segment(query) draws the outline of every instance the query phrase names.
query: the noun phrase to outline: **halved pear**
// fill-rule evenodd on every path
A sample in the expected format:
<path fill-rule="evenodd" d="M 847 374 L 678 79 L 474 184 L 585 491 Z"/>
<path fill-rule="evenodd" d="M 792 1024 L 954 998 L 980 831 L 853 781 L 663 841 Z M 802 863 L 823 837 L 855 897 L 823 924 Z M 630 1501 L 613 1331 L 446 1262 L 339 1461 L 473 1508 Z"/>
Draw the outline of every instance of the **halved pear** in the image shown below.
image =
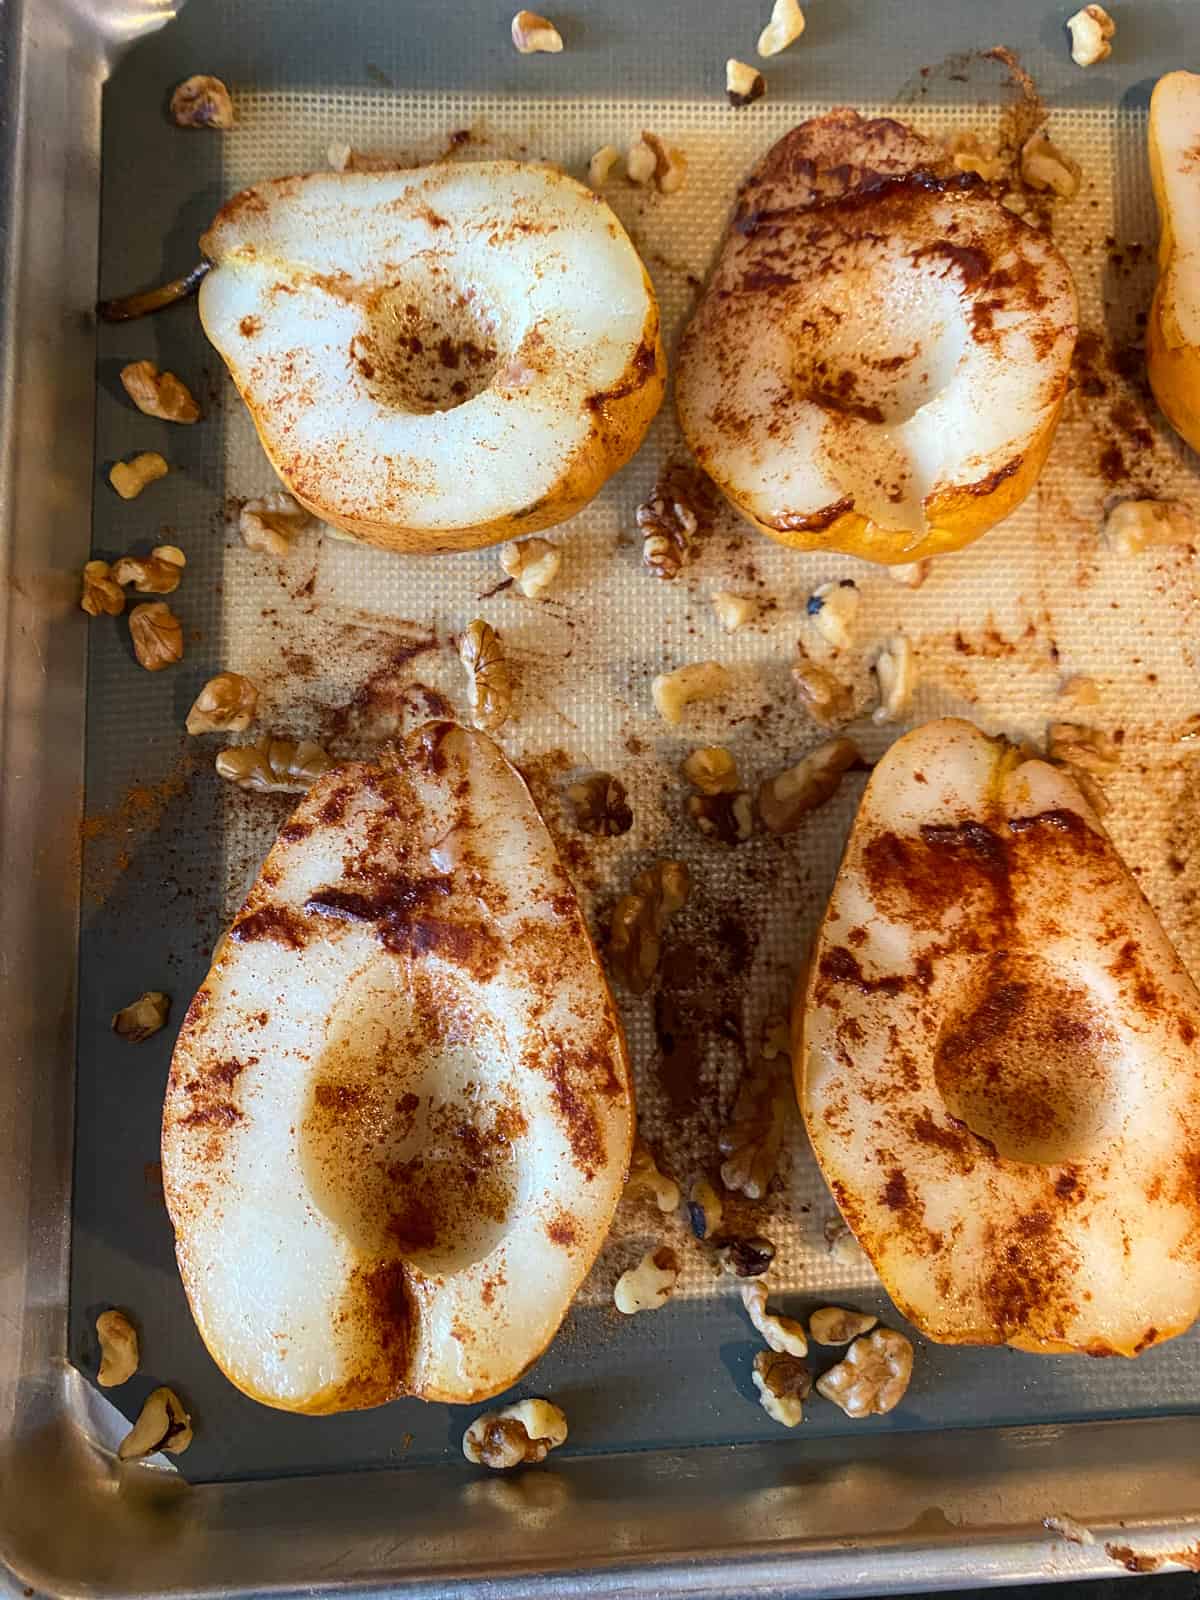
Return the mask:
<path fill-rule="evenodd" d="M 271 1406 L 314 1414 L 373 1405 L 405 1394 L 465 1404 L 505 1390 L 548 1344 L 604 1238 L 628 1170 L 634 1115 L 628 1063 L 618 1018 L 574 892 L 522 779 L 487 736 L 447 722 L 420 728 L 394 757 L 337 768 L 314 784 L 280 834 L 187 1014 L 175 1048 L 163 1114 L 163 1177 L 179 1267 L 197 1326 L 212 1356 L 238 1389 Z"/>
<path fill-rule="evenodd" d="M 378 173 L 317 173 L 260 183 L 225 204 L 200 243 L 214 264 L 199 292 L 203 328 L 226 362 L 276 471 L 291 492 L 317 517 L 366 542 L 405 552 L 472 548 L 533 532 L 573 516 L 636 450 L 661 402 L 665 371 L 655 296 L 638 254 L 612 211 L 596 194 L 549 166 L 493 161 Z"/>
<path fill-rule="evenodd" d="M 1200 450 L 1200 75 L 1176 70 L 1159 79 L 1151 96 L 1149 120 L 1149 153 L 1152 182 L 1160 219 L 1159 274 L 1147 327 L 1146 343 L 1148 374 L 1155 397 L 1171 425 L 1193 449 Z"/>
<path fill-rule="evenodd" d="M 1064 773 L 959 720 L 932 721 L 899 740 L 876 766 L 862 800 L 793 1017 L 797 1090 L 813 1147 L 838 1205 L 904 1315 L 936 1341 L 1010 1345 L 1032 1351 L 1133 1355 L 1188 1328 L 1200 1307 L 1200 995 L 1080 790 Z"/>
<path fill-rule="evenodd" d="M 1007 211 L 974 175 L 956 172 L 943 150 L 899 123 L 839 109 L 796 127 L 771 149 L 743 187 L 711 281 L 681 344 L 675 390 L 682 429 L 699 462 L 743 516 L 774 539 L 800 549 L 828 548 L 883 563 L 905 563 L 962 547 L 1008 515 L 1030 491 L 1047 456 L 1065 395 L 1077 329 L 1077 301 L 1069 269 L 1051 240 Z"/>

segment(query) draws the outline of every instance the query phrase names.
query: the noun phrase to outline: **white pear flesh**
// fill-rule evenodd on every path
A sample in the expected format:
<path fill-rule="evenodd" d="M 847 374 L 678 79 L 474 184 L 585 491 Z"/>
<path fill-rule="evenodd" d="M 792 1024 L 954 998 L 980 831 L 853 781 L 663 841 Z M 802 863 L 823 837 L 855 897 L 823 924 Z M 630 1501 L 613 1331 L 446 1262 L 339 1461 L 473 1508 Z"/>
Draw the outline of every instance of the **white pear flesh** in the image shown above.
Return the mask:
<path fill-rule="evenodd" d="M 465 1404 L 506 1390 L 550 1342 L 605 1236 L 627 1173 L 633 1130 L 633 1099 L 622 1030 L 575 895 L 521 777 L 486 736 L 447 722 L 419 729 L 394 759 L 339 767 L 317 782 L 283 829 L 189 1010 L 175 1048 L 163 1115 L 163 1176 L 180 1271 L 198 1329 L 215 1360 L 239 1390 L 269 1405 L 310 1414 L 371 1406 L 405 1394 Z"/>
<path fill-rule="evenodd" d="M 1032 487 L 1049 449 L 1068 384 L 1078 318 L 1071 271 L 1051 240 L 1006 210 L 973 175 L 956 172 L 942 149 L 891 119 L 866 120 L 844 109 L 802 124 L 774 145 L 743 187 L 714 273 L 681 345 L 675 391 L 682 429 L 697 459 L 736 508 L 765 533 L 799 548 L 830 548 L 882 562 L 907 562 L 962 546 L 1007 515 Z"/>
<path fill-rule="evenodd" d="M 864 794 L 793 1017 L 799 1097 L 813 1147 L 838 1205 L 900 1310 L 932 1339 L 948 1343 L 1008 1344 L 1030 1351 L 1133 1355 L 1190 1327 L 1200 1305 L 1200 996 L 1151 910 L 1077 786 L 1062 771 L 986 736 L 969 723 L 948 719 L 927 724 L 897 741 L 877 765 Z"/>
<path fill-rule="evenodd" d="M 553 167 L 493 160 L 381 173 L 318 173 L 263 182 L 227 202 L 200 243 L 214 265 L 200 289 L 199 310 L 206 333 L 221 354 L 254 420 L 264 449 L 284 484 L 312 513 L 355 537 L 400 551 L 469 548 L 535 531 L 572 516 L 635 451 L 662 399 L 664 373 L 657 302 L 638 254 L 610 208 L 594 193 Z"/>

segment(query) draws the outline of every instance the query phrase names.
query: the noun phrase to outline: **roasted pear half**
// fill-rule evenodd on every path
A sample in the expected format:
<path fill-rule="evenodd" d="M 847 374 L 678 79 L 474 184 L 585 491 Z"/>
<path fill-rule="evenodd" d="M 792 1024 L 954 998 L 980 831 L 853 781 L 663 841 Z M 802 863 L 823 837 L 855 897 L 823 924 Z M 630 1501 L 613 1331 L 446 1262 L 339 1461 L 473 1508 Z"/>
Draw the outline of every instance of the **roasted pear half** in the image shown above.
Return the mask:
<path fill-rule="evenodd" d="M 1200 451 L 1200 154 L 1200 75 L 1177 70 L 1160 78 L 1151 96 L 1149 124 L 1150 169 L 1160 219 L 1159 276 L 1146 330 L 1148 374 L 1156 399 L 1173 428 L 1195 449 Z"/>
<path fill-rule="evenodd" d="M 838 1204 L 901 1311 L 931 1338 L 946 1343 L 1009 1344 L 1029 1351 L 1133 1355 L 1188 1328 L 1200 1306 L 1200 995 L 1078 787 L 1063 772 L 957 720 L 940 720 L 902 737 L 877 765 L 867 786 L 793 1015 L 797 1089 L 813 1147 Z"/>
<path fill-rule="evenodd" d="M 683 432 L 697 459 L 741 514 L 772 538 L 800 549 L 826 548 L 884 563 L 908 562 L 966 545 L 1009 514 L 1033 487 L 1047 455 L 1065 396 L 1077 327 L 1077 299 L 1067 264 L 1050 239 L 1008 212 L 974 175 L 957 172 L 942 148 L 893 120 L 837 110 L 798 126 L 772 147 L 744 185 L 710 282 L 681 344 L 675 395 Z"/>
<path fill-rule="evenodd" d="M 605 1236 L 628 1169 L 634 1114 L 627 1058 L 617 1015 L 576 898 L 522 779 L 486 735 L 435 722 L 417 731 L 392 758 L 338 768 L 316 782 L 281 832 L 187 1014 L 174 1051 L 163 1117 L 163 1175 L 179 1267 L 198 1329 L 218 1365 L 245 1394 L 279 1408 L 317 1414 L 374 1405 L 404 1394 L 451 1402 L 479 1401 L 508 1387 L 548 1344 Z"/>
<path fill-rule="evenodd" d="M 535 531 L 572 517 L 635 451 L 661 402 L 665 376 L 657 303 L 640 258 L 614 214 L 596 194 L 552 167 L 495 160 L 381 173 L 318 173 L 263 182 L 226 203 L 200 243 L 214 265 L 199 290 L 200 317 L 250 411 L 265 451 L 288 489 L 315 515 L 353 537 L 402 552 L 472 548 Z"/>

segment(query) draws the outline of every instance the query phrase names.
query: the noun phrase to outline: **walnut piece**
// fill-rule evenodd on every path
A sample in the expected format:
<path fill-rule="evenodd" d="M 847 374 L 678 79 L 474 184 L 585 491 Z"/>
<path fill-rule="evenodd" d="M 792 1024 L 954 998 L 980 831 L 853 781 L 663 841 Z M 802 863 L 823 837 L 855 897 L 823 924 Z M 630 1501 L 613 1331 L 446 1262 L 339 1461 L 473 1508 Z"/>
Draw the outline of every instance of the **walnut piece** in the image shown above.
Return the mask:
<path fill-rule="evenodd" d="M 139 1459 L 161 1450 L 173 1454 L 181 1454 L 191 1443 L 193 1435 L 189 1416 L 178 1397 L 170 1388 L 160 1387 L 153 1390 L 147 1398 L 133 1427 L 118 1447 L 118 1458 L 122 1461 Z"/>
<path fill-rule="evenodd" d="M 750 597 L 742 596 L 730 591 L 717 591 L 711 597 L 711 602 L 717 622 L 725 632 L 732 633 L 755 620 L 759 613 L 759 606 L 757 601 Z"/>
<path fill-rule="evenodd" d="M 766 92 L 766 82 L 761 72 L 752 66 L 730 57 L 726 63 L 725 82 L 726 94 L 730 104 L 736 108 L 742 108 L 762 98 Z"/>
<path fill-rule="evenodd" d="M 573 808 L 576 824 L 582 832 L 607 837 L 619 836 L 629 831 L 633 821 L 633 813 L 627 802 L 626 791 L 619 778 L 606 772 L 597 772 L 568 788 L 567 797 Z"/>
<path fill-rule="evenodd" d="M 678 1184 L 659 1170 L 653 1151 L 644 1141 L 638 1138 L 635 1143 L 631 1157 L 629 1174 L 623 1196 L 628 1199 L 636 1199 L 645 1196 L 652 1198 L 660 1211 L 665 1214 L 672 1212 L 679 1206 L 680 1192 Z"/>
<path fill-rule="evenodd" d="M 894 635 L 880 652 L 873 666 L 879 686 L 880 702 L 872 713 L 872 720 L 878 724 L 890 723 L 905 715 L 910 706 L 917 680 L 916 656 L 911 642 L 905 635 Z"/>
<path fill-rule="evenodd" d="M 726 668 L 716 661 L 709 660 L 686 666 L 654 678 L 651 687 L 653 700 L 658 713 L 669 725 L 676 726 L 682 722 L 685 708 L 694 701 L 714 699 L 728 692 L 732 686 L 732 678 Z"/>
<path fill-rule="evenodd" d="M 885 570 L 888 577 L 895 582 L 911 589 L 920 588 L 927 580 L 932 569 L 932 560 L 928 557 L 912 563 L 890 565 Z"/>
<path fill-rule="evenodd" d="M 1057 692 L 1059 698 L 1071 701 L 1075 705 L 1081 707 L 1096 707 L 1100 701 L 1100 689 L 1095 679 L 1087 675 L 1077 674 L 1066 679 L 1060 686 Z"/>
<path fill-rule="evenodd" d="M 514 15 L 511 25 L 511 35 L 513 43 L 518 52 L 523 54 L 538 53 L 560 53 L 563 49 L 563 39 L 554 24 L 544 17 L 528 10 L 520 10 Z"/>
<path fill-rule="evenodd" d="M 805 17 L 797 0 L 774 0 L 770 21 L 760 33 L 757 44 L 757 54 L 763 58 L 770 58 L 780 53 L 798 39 L 803 33 L 806 23 Z"/>
<path fill-rule="evenodd" d="M 506 543 L 500 550 L 500 564 L 524 596 L 533 599 L 540 598 L 556 579 L 562 564 L 562 552 L 559 546 L 544 538 L 530 537 L 523 541 Z"/>
<path fill-rule="evenodd" d="M 677 1283 L 680 1269 L 677 1255 L 670 1247 L 662 1246 L 646 1253 L 637 1265 L 621 1274 L 614 1288 L 613 1300 L 617 1310 L 626 1315 L 632 1315 L 661 1308 L 671 1296 Z"/>
<path fill-rule="evenodd" d="M 988 182 L 997 182 L 1008 176 L 1009 166 L 996 140 L 982 140 L 974 132 L 962 132 L 952 135 L 946 143 L 953 165 L 960 171 L 974 173 Z M 894 575 L 897 569 L 889 566 L 888 575 Z"/>
<path fill-rule="evenodd" d="M 654 177 L 657 167 L 657 159 L 654 150 L 640 137 L 631 142 L 627 150 L 625 163 L 626 175 L 631 183 L 641 186 L 647 183 Z"/>
<path fill-rule="evenodd" d="M 129 462 L 117 461 L 109 471 L 109 483 L 124 500 L 131 500 L 135 498 L 152 482 L 164 477 L 169 470 L 166 460 L 158 452 L 145 452 L 133 457 Z"/>
<path fill-rule="evenodd" d="M 847 1344 L 874 1328 L 879 1321 L 876 1316 L 835 1307 L 824 1307 L 812 1313 L 809 1320 L 809 1334 L 816 1343 L 831 1346 Z"/>
<path fill-rule="evenodd" d="M 112 570 L 108 562 L 100 560 L 86 562 L 82 574 L 82 588 L 80 606 L 88 614 L 94 617 L 103 614 L 118 615 L 123 612 L 125 605 L 125 593 L 112 576 Z"/>
<path fill-rule="evenodd" d="M 483 1413 L 471 1423 L 463 1436 L 463 1454 L 469 1462 L 500 1471 L 526 1464 L 536 1464 L 544 1461 L 549 1452 L 564 1443 L 568 1435 L 567 1420 L 561 1409 L 547 1400 L 532 1398 L 510 1404 L 498 1412 Z"/>
<path fill-rule="evenodd" d="M 113 565 L 111 574 L 114 581 L 121 585 L 132 583 L 137 593 L 170 594 L 178 588 L 186 565 L 186 556 L 177 546 L 161 545 L 153 548 L 149 557 L 122 556 Z"/>
<path fill-rule="evenodd" d="M 725 1157 L 720 1170 L 722 1183 L 730 1192 L 740 1192 L 750 1199 L 762 1199 L 775 1172 L 784 1137 L 789 1107 L 793 1100 L 789 1058 L 783 1055 L 747 1067 L 742 1076 L 730 1120 L 720 1131 L 718 1142 L 720 1151 Z"/>
<path fill-rule="evenodd" d="M 734 794 L 692 795 L 687 797 L 686 811 L 700 832 L 706 837 L 728 847 L 733 847 L 750 839 L 754 830 L 754 813 L 752 796 L 746 790 Z"/>
<path fill-rule="evenodd" d="M 797 1320 L 767 1311 L 768 1289 L 762 1281 L 753 1281 L 742 1285 L 741 1298 L 752 1323 L 771 1350 L 800 1358 L 808 1354 L 808 1344 L 803 1325 Z"/>
<path fill-rule="evenodd" d="M 1112 52 L 1112 40 L 1116 32 L 1115 21 L 1100 4 L 1087 4 L 1069 18 L 1066 25 L 1071 37 L 1071 57 L 1078 66 L 1086 68 L 1108 58 Z"/>
<path fill-rule="evenodd" d="M 908 1388 L 913 1368 L 913 1350 L 910 1341 L 895 1330 L 879 1328 L 852 1343 L 843 1360 L 819 1378 L 816 1385 L 819 1393 L 839 1406 L 847 1416 L 856 1419 L 875 1414 L 886 1414 L 895 1408 Z"/>
<path fill-rule="evenodd" d="M 99 1385 L 106 1388 L 121 1386 L 137 1373 L 139 1362 L 139 1344 L 136 1330 L 122 1311 L 111 1309 L 97 1316 L 95 1325 L 101 1357 L 97 1378 Z"/>
<path fill-rule="evenodd" d="M 822 1233 L 829 1254 L 840 1265 L 857 1267 L 869 1265 L 869 1261 L 854 1235 L 839 1213 L 824 1219 Z"/>
<path fill-rule="evenodd" d="M 677 470 L 668 470 L 659 478 L 649 498 L 638 506 L 636 513 L 637 525 L 642 534 L 642 564 L 658 578 L 673 580 L 691 558 L 695 540 L 700 529 L 700 511 L 684 475 Z"/>
<path fill-rule="evenodd" d="M 758 792 L 757 801 L 759 814 L 768 829 L 776 835 L 794 831 L 806 815 L 828 802 L 836 792 L 845 773 L 863 761 L 855 742 L 841 736 L 817 747 L 793 766 L 764 781 Z"/>
<path fill-rule="evenodd" d="M 665 859 L 650 866 L 634 878 L 630 892 L 617 901 L 611 916 L 609 950 L 614 969 L 634 994 L 645 993 L 658 966 L 662 937 L 669 920 L 685 904 L 690 888 L 688 869 L 684 863 Z"/>
<path fill-rule="evenodd" d="M 333 766 L 332 760 L 320 746 L 308 740 L 296 742 L 275 738 L 267 734 L 254 743 L 225 749 L 216 756 L 215 767 L 218 774 L 241 788 L 262 792 L 305 793 L 315 781 Z"/>
<path fill-rule="evenodd" d="M 181 660 L 184 652 L 182 624 L 164 601 L 138 604 L 129 614 L 129 628 L 135 654 L 139 662 L 147 671 L 156 672 Z"/>
<path fill-rule="evenodd" d="M 111 1023 L 112 1031 L 130 1042 L 141 1042 L 158 1032 L 165 1024 L 169 1011 L 170 1001 L 166 993 L 150 991 L 142 994 L 138 999 L 115 1014 Z"/>
<path fill-rule="evenodd" d="M 1200 543 L 1200 517 L 1185 503 L 1171 500 L 1136 499 L 1122 501 L 1112 507 L 1105 521 L 1104 532 L 1109 545 L 1122 555 L 1134 555 L 1149 547 Z"/>
<path fill-rule="evenodd" d="M 589 160 L 588 167 L 588 184 L 594 189 L 602 187 L 608 182 L 614 168 L 620 159 L 620 152 L 616 146 L 608 144 L 595 151 Z"/>
<path fill-rule="evenodd" d="M 179 84 L 173 93 L 170 104 L 170 113 L 175 125 L 186 128 L 226 131 L 234 126 L 234 113 L 232 99 L 226 86 L 220 79 L 210 75 L 194 75 Z"/>
<path fill-rule="evenodd" d="M 1077 785 L 1095 812 L 1102 817 L 1110 805 L 1100 782 L 1120 764 L 1120 748 L 1101 730 L 1063 720 L 1050 723 L 1047 732 L 1047 759 L 1064 770 Z"/>
<path fill-rule="evenodd" d="M 653 174 L 655 185 L 660 193 L 667 195 L 679 192 L 685 186 L 687 175 L 687 160 L 683 151 L 669 144 L 655 133 L 643 129 L 640 140 L 653 152 L 655 163 Z"/>
<path fill-rule="evenodd" d="M 740 780 L 736 760 L 731 753 L 720 747 L 708 747 L 695 748 L 685 759 L 681 768 L 684 777 L 703 795 L 710 796 L 734 793 L 740 788 Z"/>
<path fill-rule="evenodd" d="M 257 708 L 258 688 L 250 679 L 232 672 L 223 672 L 208 680 L 198 694 L 187 716 L 186 730 L 190 736 L 211 732 L 243 732 L 252 724 Z"/>
<path fill-rule="evenodd" d="M 818 587 L 807 599 L 806 612 L 823 638 L 836 648 L 846 648 L 851 642 L 853 626 L 860 604 L 861 596 L 857 586 L 851 578 L 835 582 L 828 582 Z"/>
<path fill-rule="evenodd" d="M 1069 199 L 1077 195 L 1081 184 L 1082 174 L 1080 165 L 1051 142 L 1044 128 L 1040 128 L 1026 140 L 1020 151 L 1020 175 L 1030 189 L 1053 192 L 1057 197 Z"/>
<path fill-rule="evenodd" d="M 293 540 L 310 525 L 313 519 L 291 494 L 281 489 L 245 503 L 239 514 L 239 530 L 244 543 L 251 550 L 262 551 L 277 557 L 285 557 L 290 554 Z"/>
<path fill-rule="evenodd" d="M 196 422 L 200 416 L 200 409 L 188 387 L 173 373 L 160 371 L 154 362 L 143 360 L 127 364 L 121 369 L 120 377 L 127 394 L 139 411 L 147 415 L 176 423 L 189 424 Z"/>
<path fill-rule="evenodd" d="M 789 1428 L 799 1425 L 803 1417 L 803 1403 L 811 1393 L 812 1381 L 808 1368 L 792 1355 L 773 1351 L 760 1351 L 755 1356 L 752 1375 L 763 1408 L 772 1419 Z"/>
<path fill-rule="evenodd" d="M 707 1178 L 701 1177 L 692 1184 L 687 1207 L 690 1225 L 696 1238 L 704 1242 L 720 1232 L 724 1214 L 723 1200 L 715 1187 Z"/>
<path fill-rule="evenodd" d="M 474 727 L 487 731 L 496 731 L 510 715 L 513 695 L 512 673 L 503 652 L 499 635 L 489 624 L 479 618 L 470 623 L 458 642 L 458 653 L 468 678 L 468 698 Z"/>
<path fill-rule="evenodd" d="M 826 668 L 813 661 L 804 650 L 802 646 L 798 646 L 799 658 L 791 670 L 803 703 L 815 721 L 824 726 L 832 726 L 851 719 L 854 707 L 853 696 L 850 688 L 832 675 Z"/>
<path fill-rule="evenodd" d="M 413 164 L 390 155 L 359 150 L 347 142 L 331 142 L 326 149 L 326 161 L 331 170 L 339 172 L 394 172 L 408 169 Z"/>
<path fill-rule="evenodd" d="M 716 1256 L 723 1272 L 739 1278 L 758 1278 L 768 1271 L 776 1255 L 776 1248 L 771 1240 L 761 1235 L 746 1236 L 719 1236 L 712 1241 L 716 1247 Z"/>

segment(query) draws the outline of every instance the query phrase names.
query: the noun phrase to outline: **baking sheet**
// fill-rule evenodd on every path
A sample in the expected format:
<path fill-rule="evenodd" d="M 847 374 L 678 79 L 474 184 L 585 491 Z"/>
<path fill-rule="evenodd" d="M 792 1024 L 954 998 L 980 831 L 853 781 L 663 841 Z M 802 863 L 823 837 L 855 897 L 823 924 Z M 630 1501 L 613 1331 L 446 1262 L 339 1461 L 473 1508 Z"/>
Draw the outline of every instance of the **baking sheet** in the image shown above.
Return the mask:
<path fill-rule="evenodd" d="M 1193 715 L 1195 582 L 1190 552 L 1117 556 L 1097 536 L 1104 505 L 1113 492 L 1194 494 L 1193 462 L 1156 419 L 1129 358 L 1152 282 L 1153 212 L 1144 171 L 1144 120 L 1138 112 L 1080 109 L 1054 115 L 1053 136 L 1086 167 L 1081 196 L 1057 207 L 1055 233 L 1076 271 L 1089 357 L 1038 489 L 1016 516 L 969 551 L 940 561 L 917 592 L 852 559 L 787 553 L 722 515 L 679 581 L 661 584 L 643 570 L 633 513 L 665 460 L 682 457 L 668 406 L 633 464 L 563 530 L 564 576 L 541 604 L 504 590 L 495 552 L 404 560 L 308 534 L 284 564 L 244 550 L 233 527 L 237 505 L 273 482 L 251 426 L 189 309 L 100 335 L 98 461 L 158 447 L 179 470 L 129 506 L 99 491 L 94 544 L 101 555 L 170 538 L 189 554 L 188 576 L 172 601 L 189 631 L 184 666 L 152 677 L 135 666 L 120 624 L 92 628 L 72 1356 L 94 1371 L 89 1323 L 105 1304 L 127 1304 L 142 1325 L 146 1372 L 115 1399 L 131 1415 L 152 1381 L 176 1383 L 200 1424 L 182 1469 L 199 1479 L 432 1459 L 456 1452 L 467 1413 L 406 1402 L 358 1416 L 312 1420 L 265 1412 L 230 1389 L 203 1352 L 183 1303 L 156 1181 L 157 1123 L 172 1034 L 216 938 L 287 807 L 224 790 L 208 770 L 212 741 L 185 741 L 181 718 L 200 683 L 218 668 L 245 671 L 264 687 L 264 726 L 321 737 L 336 754 L 360 754 L 445 703 L 465 706 L 452 637 L 475 614 L 495 623 L 521 673 L 520 702 L 501 740 L 527 772 L 596 919 L 642 864 L 665 853 L 688 860 L 697 887 L 673 930 L 672 981 L 699 1048 L 694 1086 L 678 1062 L 664 1070 L 650 1002 L 621 998 L 637 1072 L 642 1127 L 680 1182 L 713 1164 L 715 1134 L 768 1013 L 784 1009 L 792 974 L 818 918 L 862 781 L 856 778 L 800 834 L 721 851 L 683 822 L 678 760 L 696 743 L 728 744 L 752 787 L 821 738 L 796 704 L 788 672 L 798 638 L 816 648 L 803 602 L 817 582 L 852 575 L 864 591 L 849 668 L 866 694 L 870 653 L 897 629 L 915 639 L 922 676 L 910 723 L 950 710 L 1011 734 L 1038 738 L 1066 677 L 1085 672 L 1101 685 L 1101 708 L 1080 715 L 1124 736 L 1110 827 L 1193 972 L 1200 961 L 1191 852 L 1197 794 L 1179 740 Z M 261 176 L 322 165 L 331 141 L 397 154 L 438 152 L 463 128 L 476 155 L 520 152 L 582 170 L 592 149 L 647 127 L 682 145 L 690 161 L 686 191 L 665 198 L 614 185 L 606 194 L 632 233 L 656 282 L 670 349 L 717 243 L 738 178 L 770 141 L 820 105 L 762 103 L 736 118 L 722 101 L 548 99 L 243 87 L 238 91 L 239 131 L 219 140 L 165 132 L 154 104 L 154 136 L 176 141 L 170 192 L 138 182 L 139 116 L 122 117 L 122 145 L 106 149 L 106 238 L 167 221 L 157 240 L 170 273 L 189 263 L 197 234 L 223 196 Z M 624 1210 L 565 1332 L 521 1388 L 561 1399 L 580 1451 L 775 1437 L 747 1382 L 755 1342 L 730 1282 L 655 1215 Z M 890 1429 L 1191 1410 L 1200 1398 L 1200 1344 L 1193 1336 L 1129 1364 L 920 1348 L 915 1383 Z M 807 1309 L 826 1296 L 885 1307 L 866 1264 L 828 1251 L 824 1226 L 834 1211 L 795 1123 L 780 1184 L 755 1219 L 780 1247 L 771 1283 Z M 664 1233 L 685 1248 L 686 1272 L 675 1302 L 652 1318 L 621 1319 L 609 1302 L 615 1275 Z M 195 381 L 207 419 L 189 431 L 143 419 L 122 402 L 116 372 L 142 355 Z M 735 673 L 734 695 L 671 733 L 652 714 L 648 682 L 657 671 L 712 655 Z M 571 775 L 599 767 L 619 773 L 631 792 L 635 829 L 616 841 L 591 841 L 573 832 L 560 798 Z M 176 996 L 171 1029 L 134 1050 L 105 1031 L 113 1009 L 153 986 Z M 904 112 L 926 131 L 986 130 L 995 113 L 938 103 L 937 90 Z M 708 596 L 725 587 L 761 598 L 763 622 L 730 638 L 717 629 Z M 853 1427 L 832 1407 L 811 1407 L 807 1436 Z M 871 756 L 895 733 L 865 721 L 854 730 Z M 1114 482 L 1116 449 L 1129 477 Z"/>

